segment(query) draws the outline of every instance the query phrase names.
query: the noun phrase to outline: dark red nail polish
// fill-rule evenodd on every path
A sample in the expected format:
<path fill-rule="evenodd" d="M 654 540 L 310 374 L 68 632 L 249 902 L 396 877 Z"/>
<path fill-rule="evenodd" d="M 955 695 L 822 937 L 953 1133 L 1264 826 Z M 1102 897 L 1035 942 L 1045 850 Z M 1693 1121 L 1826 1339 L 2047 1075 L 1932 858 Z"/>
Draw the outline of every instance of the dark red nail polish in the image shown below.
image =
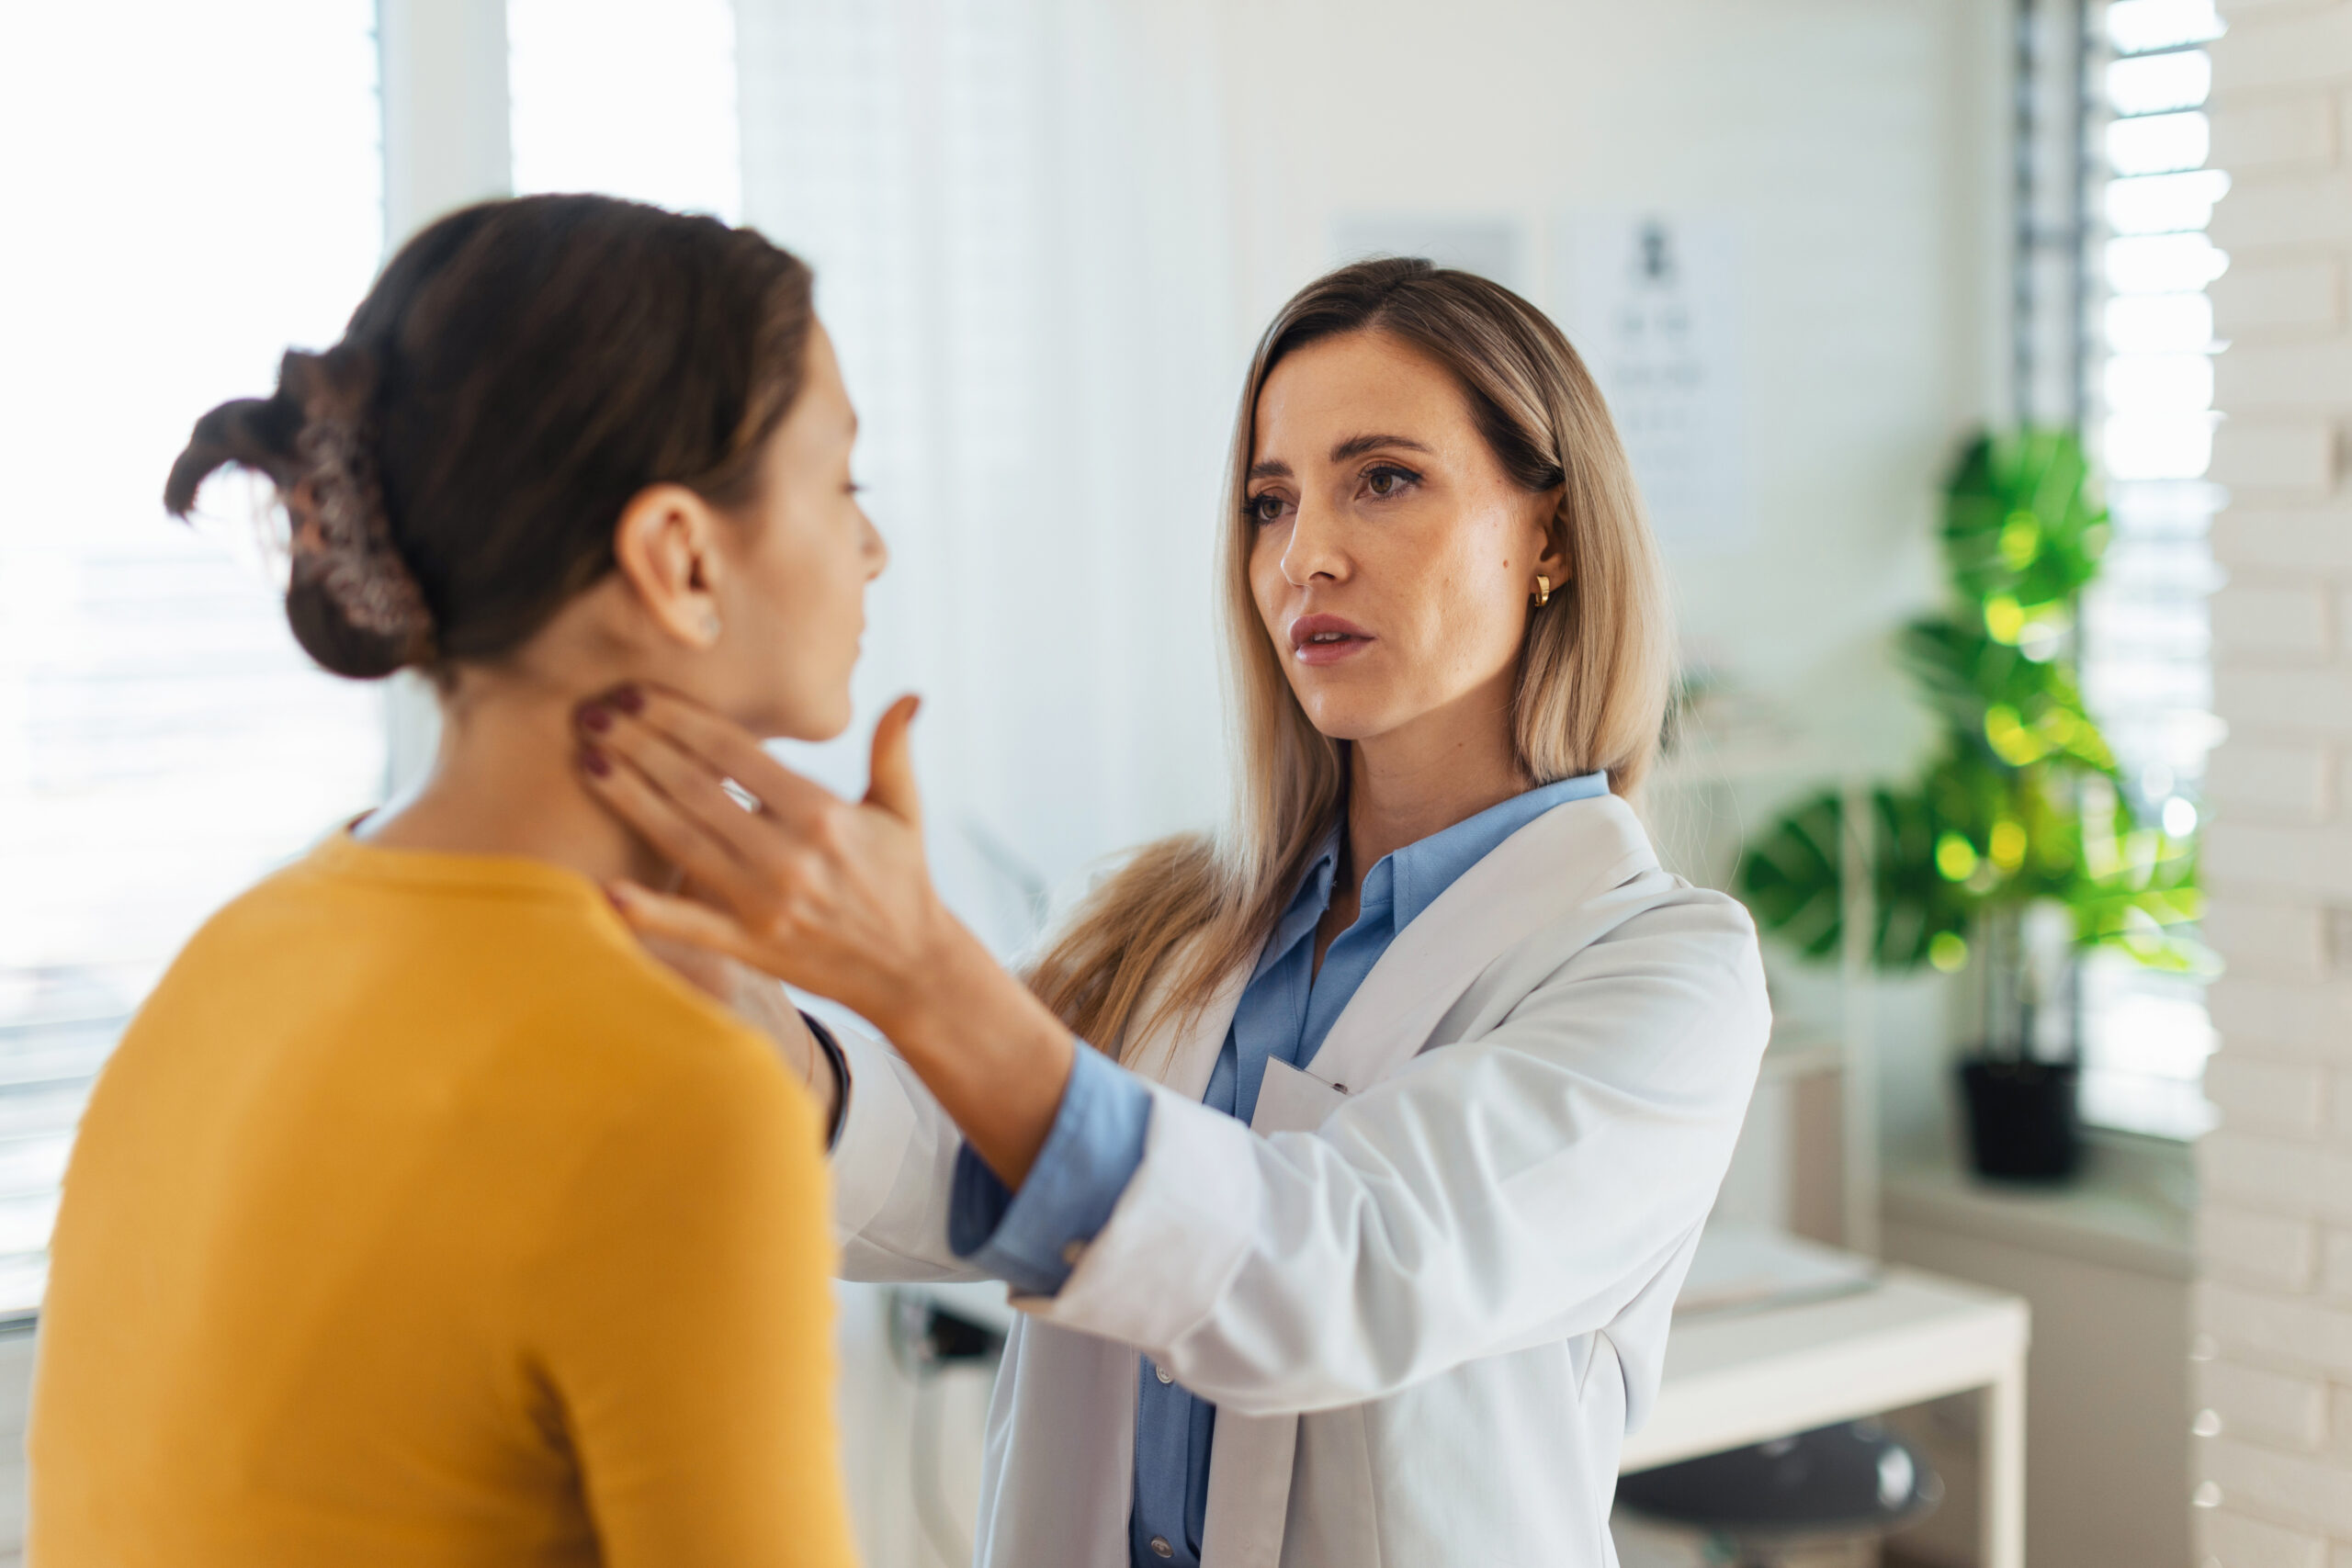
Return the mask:
<path fill-rule="evenodd" d="M 592 704 L 581 710 L 579 721 L 582 728 L 592 733 L 601 734 L 609 730 L 612 723 L 611 712 L 600 704 Z"/>
<path fill-rule="evenodd" d="M 582 766 L 591 775 L 601 778 L 609 775 L 611 769 L 610 761 L 599 749 L 591 746 L 582 748 L 581 758 Z"/>
<path fill-rule="evenodd" d="M 644 705 L 643 694 L 639 689 L 631 684 L 616 688 L 607 699 L 612 706 L 626 714 L 634 715 L 641 712 Z"/>

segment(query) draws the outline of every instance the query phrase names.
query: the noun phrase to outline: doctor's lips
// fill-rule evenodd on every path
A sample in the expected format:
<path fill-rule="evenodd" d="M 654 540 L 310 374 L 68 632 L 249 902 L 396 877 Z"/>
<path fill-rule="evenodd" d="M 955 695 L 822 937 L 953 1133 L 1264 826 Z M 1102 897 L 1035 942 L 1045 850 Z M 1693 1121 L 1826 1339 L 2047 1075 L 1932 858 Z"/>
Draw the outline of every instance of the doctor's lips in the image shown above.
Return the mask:
<path fill-rule="evenodd" d="M 1334 664 L 1355 655 L 1375 640 L 1370 633 L 1340 616 L 1325 614 L 1314 614 L 1298 617 L 1290 624 L 1288 633 L 1295 659 L 1302 663 L 1317 666 Z"/>

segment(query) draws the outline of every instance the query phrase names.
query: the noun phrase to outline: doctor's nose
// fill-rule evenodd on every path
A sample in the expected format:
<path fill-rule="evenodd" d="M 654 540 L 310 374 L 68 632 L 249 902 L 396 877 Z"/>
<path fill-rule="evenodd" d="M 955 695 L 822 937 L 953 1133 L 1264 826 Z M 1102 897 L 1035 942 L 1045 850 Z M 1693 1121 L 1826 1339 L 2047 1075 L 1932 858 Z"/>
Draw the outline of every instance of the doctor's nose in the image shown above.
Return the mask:
<path fill-rule="evenodd" d="M 1284 577 L 1294 586 L 1306 588 L 1317 581 L 1339 581 L 1347 576 L 1347 559 L 1339 547 L 1338 520 L 1329 508 L 1309 503 L 1301 505 L 1295 516 L 1281 562 Z"/>

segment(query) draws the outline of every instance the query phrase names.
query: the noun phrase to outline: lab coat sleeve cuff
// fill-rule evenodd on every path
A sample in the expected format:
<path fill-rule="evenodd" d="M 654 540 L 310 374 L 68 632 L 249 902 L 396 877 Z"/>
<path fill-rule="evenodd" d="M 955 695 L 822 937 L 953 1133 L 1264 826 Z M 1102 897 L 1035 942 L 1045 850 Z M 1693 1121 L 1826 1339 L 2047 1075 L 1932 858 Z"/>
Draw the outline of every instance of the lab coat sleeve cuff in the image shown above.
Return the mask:
<path fill-rule="evenodd" d="M 1015 1295 L 1012 1304 L 1047 1321 L 1162 1353 L 1211 1314 L 1247 1260 L 1262 1200 L 1257 1134 L 1240 1122 L 1155 1083 L 1146 1085 L 1152 1100 L 1142 1162 L 1100 1232 L 1086 1246 L 1059 1292 L 1052 1296 Z"/>
<path fill-rule="evenodd" d="M 834 1219 L 837 1241 L 843 1242 L 865 1230 L 888 1202 L 900 1176 L 918 1122 L 915 1100 L 899 1075 L 906 1069 L 887 1048 L 851 1029 L 832 1030 L 851 1087 L 831 1150 Z"/>
<path fill-rule="evenodd" d="M 1019 1192 L 1012 1192 L 967 1144 L 957 1154 L 948 1219 L 948 1243 L 957 1257 L 1027 1293 L 1050 1296 L 1061 1288 L 1078 1257 L 1104 1224 L 1142 1160 L 1153 1102 L 1142 1080 L 1080 1043 L 1054 1123 Z"/>

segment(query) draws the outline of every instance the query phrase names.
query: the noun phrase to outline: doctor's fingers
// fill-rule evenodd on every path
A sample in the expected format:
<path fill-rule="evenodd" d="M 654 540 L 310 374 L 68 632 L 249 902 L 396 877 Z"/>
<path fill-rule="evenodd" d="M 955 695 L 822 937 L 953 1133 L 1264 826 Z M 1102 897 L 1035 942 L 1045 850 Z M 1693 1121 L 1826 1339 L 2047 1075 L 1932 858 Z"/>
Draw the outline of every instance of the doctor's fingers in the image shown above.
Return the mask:
<path fill-rule="evenodd" d="M 700 887 L 747 918 L 765 911 L 768 877 L 733 852 L 726 838 L 710 832 L 700 818 L 637 766 L 635 759 L 616 743 L 616 728 L 609 727 L 584 745 L 580 755 L 582 776 L 593 794 L 675 864 Z M 709 785 L 733 817 L 749 820 L 749 816 L 713 783 Z"/>
<path fill-rule="evenodd" d="M 698 754 L 681 747 L 670 735 L 628 714 L 601 706 L 583 709 L 580 722 L 592 746 L 601 746 L 617 761 L 635 768 L 687 819 L 723 848 L 729 856 L 773 884 L 792 875 L 796 847 L 810 840 L 826 841 L 839 834 L 840 819 L 856 809 L 807 781 L 786 774 L 814 796 L 793 792 L 793 804 L 778 810 L 763 801 L 756 811 L 749 810 L 726 788 L 725 777 Z"/>
<path fill-rule="evenodd" d="M 763 809 L 797 827 L 844 805 L 832 792 L 777 762 L 747 729 L 699 705 L 661 688 L 633 685 L 619 687 L 598 705 L 612 709 L 617 718 L 632 720 L 718 778 L 729 778 L 754 797 Z"/>
<path fill-rule="evenodd" d="M 778 954 L 810 940 L 811 931 L 842 924 L 843 871 L 854 864 L 855 807 L 831 796 L 799 825 L 767 812 L 746 811 L 701 764 L 645 727 L 613 715 L 589 743 L 582 761 L 590 785 L 608 807 L 634 826 L 742 926 L 753 949 L 730 953 L 781 978 Z"/>

